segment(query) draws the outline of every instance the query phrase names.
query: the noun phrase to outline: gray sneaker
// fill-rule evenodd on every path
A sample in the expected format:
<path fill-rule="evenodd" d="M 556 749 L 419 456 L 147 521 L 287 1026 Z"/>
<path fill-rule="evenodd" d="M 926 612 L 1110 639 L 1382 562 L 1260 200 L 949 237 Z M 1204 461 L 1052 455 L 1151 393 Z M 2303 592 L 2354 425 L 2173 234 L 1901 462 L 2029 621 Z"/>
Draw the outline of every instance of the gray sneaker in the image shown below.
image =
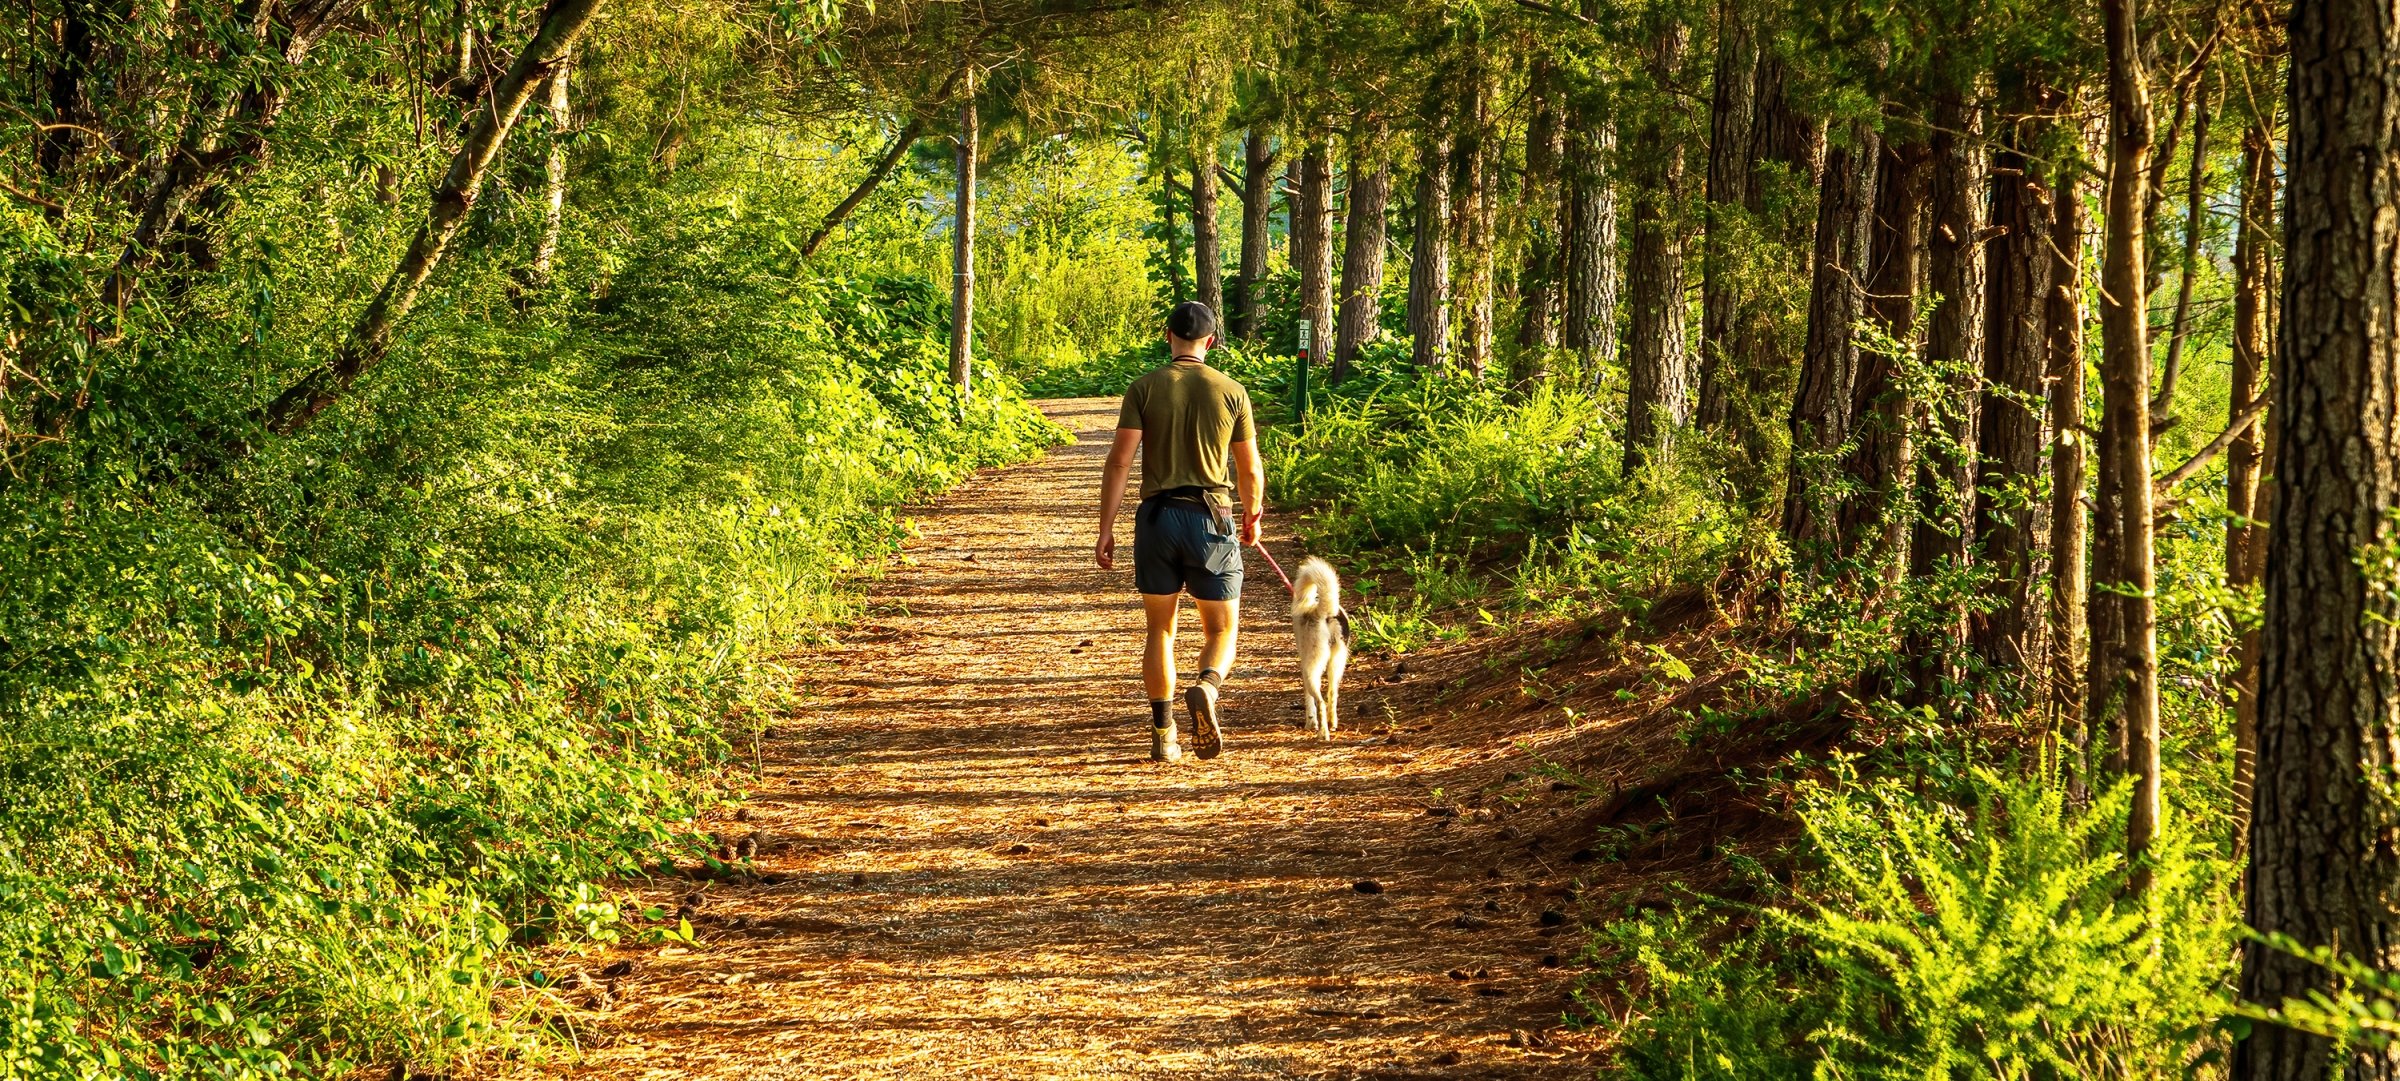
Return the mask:
<path fill-rule="evenodd" d="M 1154 723 L 1152 734 L 1152 760 L 1158 762 L 1175 762 L 1181 759 L 1181 750 L 1178 744 L 1175 726 L 1172 719 Z"/>
<path fill-rule="evenodd" d="M 1204 760 L 1216 758 L 1224 748 L 1217 706 L 1218 692 L 1216 687 L 1206 682 L 1196 682 L 1186 691 L 1186 702 L 1194 727 L 1194 750 L 1197 757 Z"/>

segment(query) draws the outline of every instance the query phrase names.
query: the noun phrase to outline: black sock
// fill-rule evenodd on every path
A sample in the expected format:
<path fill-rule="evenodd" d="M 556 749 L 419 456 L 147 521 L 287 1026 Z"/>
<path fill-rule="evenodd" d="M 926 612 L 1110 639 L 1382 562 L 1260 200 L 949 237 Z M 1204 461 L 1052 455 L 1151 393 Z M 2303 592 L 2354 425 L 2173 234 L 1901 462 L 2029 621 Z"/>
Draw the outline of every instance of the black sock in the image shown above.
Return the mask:
<path fill-rule="evenodd" d="M 1169 703 L 1164 700 L 1152 700 L 1150 703 L 1153 727 L 1161 729 L 1169 727 L 1170 723 L 1168 711 Z"/>
<path fill-rule="evenodd" d="M 1213 669 L 1203 671 L 1199 678 L 1199 682 L 1205 683 L 1214 688 L 1222 689 L 1223 677 Z"/>

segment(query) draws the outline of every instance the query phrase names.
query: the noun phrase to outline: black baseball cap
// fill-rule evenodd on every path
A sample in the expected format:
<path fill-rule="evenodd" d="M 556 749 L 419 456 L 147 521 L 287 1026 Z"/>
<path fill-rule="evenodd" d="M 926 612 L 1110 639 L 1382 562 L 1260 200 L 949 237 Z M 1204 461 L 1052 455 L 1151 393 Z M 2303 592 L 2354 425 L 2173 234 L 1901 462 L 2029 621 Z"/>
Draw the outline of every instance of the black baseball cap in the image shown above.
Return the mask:
<path fill-rule="evenodd" d="M 1178 338 L 1187 341 L 1201 341 L 1217 334 L 1217 323 L 1215 315 L 1207 305 L 1196 301 L 1188 301 L 1177 305 L 1172 311 L 1167 322 L 1167 329 Z"/>

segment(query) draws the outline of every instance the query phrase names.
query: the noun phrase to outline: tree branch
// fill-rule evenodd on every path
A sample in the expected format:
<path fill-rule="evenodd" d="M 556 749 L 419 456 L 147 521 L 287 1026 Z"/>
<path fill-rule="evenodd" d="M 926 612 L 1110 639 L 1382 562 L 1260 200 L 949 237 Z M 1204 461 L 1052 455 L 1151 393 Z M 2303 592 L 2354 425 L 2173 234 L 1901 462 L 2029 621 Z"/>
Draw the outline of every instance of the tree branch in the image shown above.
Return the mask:
<path fill-rule="evenodd" d="M 429 212 L 404 255 L 330 361 L 309 373 L 252 416 L 259 426 L 282 436 L 298 431 L 345 394 L 357 377 L 380 362 L 388 353 L 396 326 L 408 313 L 463 225 L 489 170 L 534 91 L 561 64 L 602 0 L 549 0 L 539 28 L 499 82 L 493 84 L 486 108 L 479 109 L 439 188 L 433 193 Z"/>
<path fill-rule="evenodd" d="M 2185 462 L 2154 481 L 2154 489 L 2162 495 L 2202 470 L 2263 416 L 2270 404 L 2269 399 L 2263 396 L 2233 420 L 2222 432 Z"/>
<path fill-rule="evenodd" d="M 922 117 L 912 117 L 895 137 L 890 145 L 862 181 L 828 215 L 802 246 L 799 256 L 804 260 L 813 256 L 834 229 L 838 228 L 887 176 L 922 133 L 925 125 Z"/>
<path fill-rule="evenodd" d="M 1553 17 L 1566 19 L 1586 25 L 1597 25 L 1593 20 L 1579 12 L 1571 11 L 1537 0 L 1513 0 L 1521 7 Z"/>

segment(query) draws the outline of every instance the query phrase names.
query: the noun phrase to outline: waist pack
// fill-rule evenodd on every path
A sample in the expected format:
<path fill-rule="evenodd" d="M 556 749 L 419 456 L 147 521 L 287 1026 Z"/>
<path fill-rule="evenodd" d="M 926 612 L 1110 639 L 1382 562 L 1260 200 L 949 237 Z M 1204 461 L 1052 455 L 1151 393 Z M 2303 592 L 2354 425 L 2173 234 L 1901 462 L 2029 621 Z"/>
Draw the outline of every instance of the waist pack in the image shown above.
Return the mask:
<path fill-rule="evenodd" d="M 1218 535 L 1231 537 L 1234 533 L 1233 515 L 1229 504 L 1220 504 L 1215 489 L 1199 486 L 1185 486 L 1161 491 L 1143 500 L 1137 511 L 1137 523 L 1148 524 L 1154 521 L 1159 507 L 1171 504 L 1205 512 L 1210 516 L 1212 527 Z"/>

